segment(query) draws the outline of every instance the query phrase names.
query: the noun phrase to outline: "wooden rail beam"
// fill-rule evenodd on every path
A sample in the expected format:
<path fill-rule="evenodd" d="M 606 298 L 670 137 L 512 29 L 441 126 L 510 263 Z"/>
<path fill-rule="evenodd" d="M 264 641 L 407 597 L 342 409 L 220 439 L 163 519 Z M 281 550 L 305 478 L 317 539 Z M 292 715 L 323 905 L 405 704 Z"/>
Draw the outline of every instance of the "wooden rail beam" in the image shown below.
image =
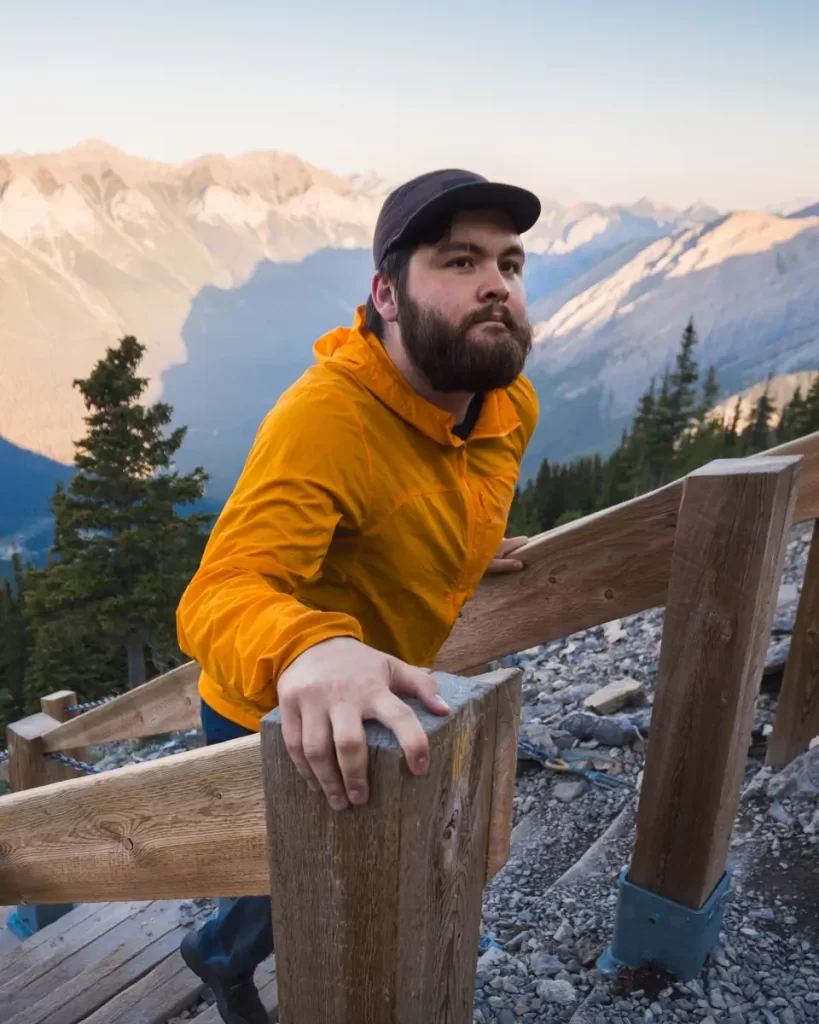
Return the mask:
<path fill-rule="evenodd" d="M 687 477 L 678 523 L 660 657 L 652 727 L 639 806 L 636 843 L 628 877 L 630 883 L 696 910 L 703 906 L 723 876 L 747 758 L 755 704 L 772 622 L 796 494 L 797 459 L 783 458 L 715 462 Z"/>
<path fill-rule="evenodd" d="M 44 749 L 48 751 L 62 751 L 74 748 L 183 730 L 198 726 L 200 721 L 200 703 L 198 694 L 199 664 L 191 661 L 149 681 L 99 707 L 70 720 L 44 738 Z"/>
<path fill-rule="evenodd" d="M 269 892 L 264 797 L 258 735 L 85 777 L 72 773 L 72 780 L 0 798 L 0 904 L 191 898 L 202 896 L 261 895 Z M 520 683 L 518 673 L 504 672 L 469 681 L 477 686 L 491 685 L 494 679 L 519 679 L 499 689 L 497 745 L 488 751 L 492 769 L 490 808 L 491 827 L 485 869 L 486 878 L 492 877 L 508 857 L 513 804 Z M 30 770 L 71 771 L 38 756 L 27 761 Z"/>
<path fill-rule="evenodd" d="M 440 653 L 435 668 L 461 673 L 470 667 L 616 619 L 666 603 L 673 546 L 684 482 L 680 480 L 637 498 L 536 536 L 515 553 L 528 566 L 519 573 L 486 577 L 464 608 Z M 798 522 L 819 518 L 819 431 L 748 459 L 736 460 L 737 465 L 752 465 L 767 457 L 802 456 L 802 466 L 793 521 Z"/>
<path fill-rule="evenodd" d="M 372 722 L 366 726 L 371 756 L 371 795 L 368 805 L 335 815 L 321 793 L 311 793 L 297 772 L 286 749 L 277 711 L 262 723 L 262 753 L 270 844 L 270 872 L 281 1020 L 320 1021 L 324 1024 L 472 1024 L 474 979 L 492 811 L 494 755 L 500 706 L 514 707 L 513 691 L 521 686 L 519 673 L 507 671 L 476 678 L 439 677 L 440 691 L 453 710 L 445 719 L 420 710 L 419 715 L 430 742 L 430 767 L 426 777 L 412 777 L 392 733 Z"/>
<path fill-rule="evenodd" d="M 12 794 L 0 799 L 0 904 L 39 902 L 91 902 L 262 894 L 268 891 L 263 795 L 258 735 L 48 786 L 30 792 Z"/>
<path fill-rule="evenodd" d="M 772 733 L 768 742 L 766 765 L 777 768 L 784 767 L 799 754 L 807 750 L 812 739 L 819 734 L 819 530 L 815 522 L 797 613 L 789 655 L 787 661 Z"/>

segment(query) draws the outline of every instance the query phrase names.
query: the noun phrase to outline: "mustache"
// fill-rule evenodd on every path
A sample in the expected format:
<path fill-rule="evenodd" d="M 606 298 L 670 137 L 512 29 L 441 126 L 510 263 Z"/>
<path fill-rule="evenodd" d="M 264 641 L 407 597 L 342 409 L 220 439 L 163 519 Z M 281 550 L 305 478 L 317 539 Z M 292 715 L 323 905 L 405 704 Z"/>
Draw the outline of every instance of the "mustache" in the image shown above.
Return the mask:
<path fill-rule="evenodd" d="M 463 322 L 462 329 L 465 330 L 473 325 L 485 322 L 501 322 L 511 331 L 520 327 L 507 306 L 488 306 L 477 310 L 467 316 Z"/>

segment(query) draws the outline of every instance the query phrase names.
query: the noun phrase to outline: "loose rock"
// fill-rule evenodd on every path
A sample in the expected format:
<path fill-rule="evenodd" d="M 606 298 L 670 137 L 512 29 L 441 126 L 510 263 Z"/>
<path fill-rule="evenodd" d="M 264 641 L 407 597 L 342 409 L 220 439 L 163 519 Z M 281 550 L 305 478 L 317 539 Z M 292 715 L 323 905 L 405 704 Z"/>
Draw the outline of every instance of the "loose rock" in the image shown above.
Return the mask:
<path fill-rule="evenodd" d="M 645 693 L 642 685 L 638 680 L 627 677 L 610 683 L 585 699 L 584 707 L 588 710 L 600 715 L 608 715 L 628 705 L 639 705 L 645 703 Z"/>

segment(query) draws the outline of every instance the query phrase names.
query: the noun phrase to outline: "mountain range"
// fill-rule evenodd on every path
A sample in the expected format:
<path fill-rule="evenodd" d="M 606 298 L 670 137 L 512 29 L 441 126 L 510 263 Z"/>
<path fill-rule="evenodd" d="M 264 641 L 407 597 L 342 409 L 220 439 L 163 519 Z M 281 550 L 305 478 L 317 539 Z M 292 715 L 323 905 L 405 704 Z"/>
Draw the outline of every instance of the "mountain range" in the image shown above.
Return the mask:
<path fill-rule="evenodd" d="M 166 397 L 190 432 L 179 461 L 182 469 L 201 462 L 211 472 L 210 496 L 217 501 L 230 491 L 261 417 L 310 362 L 315 336 L 349 319 L 367 293 L 372 269 L 369 248 L 374 222 L 389 186 L 376 172 L 338 176 L 285 153 L 259 152 L 231 158 L 216 154 L 174 165 L 135 158 L 94 140 L 62 153 L 0 157 L 0 439 L 0 472 L 12 465 L 17 480 L 28 452 L 66 464 L 73 457 L 73 440 L 82 434 L 83 403 L 73 385 L 123 333 L 133 333 L 148 346 L 143 371 L 152 381 L 148 398 Z M 528 254 L 526 280 L 537 342 L 528 368 L 541 400 L 542 417 L 524 468 L 528 474 L 544 456 L 562 458 L 611 445 L 649 379 L 671 360 L 682 330 L 691 314 L 700 333 L 700 362 L 715 364 L 725 391 L 742 389 L 772 372 L 807 370 L 819 365 L 819 205 L 781 215 L 751 211 L 721 212 L 699 203 L 681 211 L 645 198 L 632 205 L 560 204 L 544 199 L 542 218 L 525 238 Z M 4 483 L 0 495 L 0 537 L 31 522 L 32 506 L 24 508 Z"/>

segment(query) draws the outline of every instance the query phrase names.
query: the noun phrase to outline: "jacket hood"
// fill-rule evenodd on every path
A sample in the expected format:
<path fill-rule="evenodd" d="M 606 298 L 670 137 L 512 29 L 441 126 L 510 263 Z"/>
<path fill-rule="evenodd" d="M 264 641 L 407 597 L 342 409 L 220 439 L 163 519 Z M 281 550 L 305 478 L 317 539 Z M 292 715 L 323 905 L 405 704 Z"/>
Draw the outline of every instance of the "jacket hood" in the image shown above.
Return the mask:
<path fill-rule="evenodd" d="M 365 308 L 362 304 L 356 310 L 352 326 L 336 328 L 317 339 L 313 351 L 318 363 L 330 363 L 349 372 L 376 397 L 412 426 L 439 443 L 457 447 L 465 443 L 451 431 L 457 425 L 454 415 L 429 402 L 417 393 L 392 362 L 380 341 L 365 327 Z M 507 436 L 521 424 L 514 404 L 505 389 L 496 389 L 485 394 L 478 420 L 469 439 Z"/>

